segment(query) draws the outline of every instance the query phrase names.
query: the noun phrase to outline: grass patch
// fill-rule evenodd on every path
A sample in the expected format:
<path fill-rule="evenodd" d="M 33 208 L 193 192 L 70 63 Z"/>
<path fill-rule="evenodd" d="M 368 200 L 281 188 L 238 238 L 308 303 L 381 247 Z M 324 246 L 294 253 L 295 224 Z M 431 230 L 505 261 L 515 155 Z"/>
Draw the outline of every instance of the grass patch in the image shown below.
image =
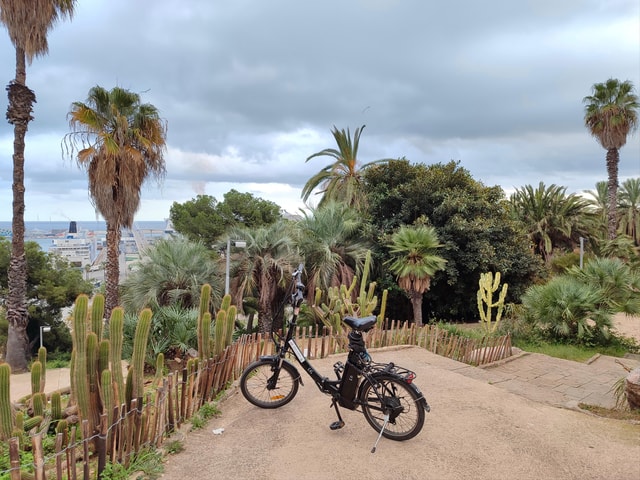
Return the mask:
<path fill-rule="evenodd" d="M 599 416 L 613 419 L 631 421 L 635 421 L 640 422 L 640 410 L 611 409 L 598 406 L 590 405 L 582 403 L 577 404 L 581 409 L 586 410 L 594 414 Z"/>
<path fill-rule="evenodd" d="M 588 347 L 568 344 L 548 343 L 534 342 L 536 343 L 518 342 L 513 345 L 527 352 L 544 354 L 552 357 L 575 361 L 584 363 L 597 354 L 606 355 L 616 357 L 622 357 L 626 354 L 628 350 L 620 346 L 596 347 Z"/>

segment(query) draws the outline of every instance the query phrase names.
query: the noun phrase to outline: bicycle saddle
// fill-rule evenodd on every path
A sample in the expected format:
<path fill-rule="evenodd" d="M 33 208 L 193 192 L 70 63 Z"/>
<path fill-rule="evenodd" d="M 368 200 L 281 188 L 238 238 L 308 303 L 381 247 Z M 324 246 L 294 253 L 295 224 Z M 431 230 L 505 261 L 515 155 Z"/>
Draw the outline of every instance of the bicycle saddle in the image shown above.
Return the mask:
<path fill-rule="evenodd" d="M 362 318 L 346 316 L 343 320 L 345 324 L 346 324 L 355 331 L 362 332 L 367 332 L 375 326 L 378 318 L 374 315 L 371 316 L 363 317 Z"/>

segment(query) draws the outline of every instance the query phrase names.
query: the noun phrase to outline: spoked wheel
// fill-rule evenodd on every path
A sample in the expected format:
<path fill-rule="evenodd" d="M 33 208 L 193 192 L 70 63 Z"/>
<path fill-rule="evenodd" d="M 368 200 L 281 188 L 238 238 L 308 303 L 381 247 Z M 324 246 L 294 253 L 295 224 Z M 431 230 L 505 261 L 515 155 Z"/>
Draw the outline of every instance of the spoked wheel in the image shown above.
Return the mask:
<path fill-rule="evenodd" d="M 285 362 L 277 373 L 276 371 L 277 359 L 275 360 L 260 360 L 249 365 L 242 374 L 240 381 L 240 386 L 243 396 L 251 403 L 261 408 L 278 408 L 290 402 L 296 396 L 298 389 L 298 374 L 294 367 Z"/>
<path fill-rule="evenodd" d="M 377 382 L 375 387 L 369 381 L 365 379 L 360 395 L 364 415 L 369 424 L 379 433 L 384 427 L 382 435 L 387 438 L 398 441 L 402 441 L 410 439 L 417 435 L 422 429 L 425 418 L 425 411 L 417 393 L 403 381 L 389 375 L 378 375 L 374 377 Z M 386 414 L 390 415 L 388 423 L 384 426 Z"/>

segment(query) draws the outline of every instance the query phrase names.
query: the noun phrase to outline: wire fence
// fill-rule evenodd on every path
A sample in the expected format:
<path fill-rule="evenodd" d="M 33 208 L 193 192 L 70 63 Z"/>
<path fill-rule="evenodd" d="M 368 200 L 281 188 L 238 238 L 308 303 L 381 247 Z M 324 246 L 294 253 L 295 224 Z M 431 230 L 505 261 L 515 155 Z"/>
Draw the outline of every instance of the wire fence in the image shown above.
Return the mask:
<path fill-rule="evenodd" d="M 274 342 L 258 333 L 241 337 L 217 356 L 170 373 L 158 383 L 146 385 L 144 398 L 133 399 L 129 407 L 123 404 L 109 412 L 102 412 L 97 432 L 91 431 L 87 420 L 77 422 L 64 431 L 53 435 L 46 433 L 52 430 L 50 421 L 21 438 L 17 436 L 0 443 L 0 455 L 4 456 L 8 450 L 10 468 L 0 471 L 0 480 L 26 478 L 67 480 L 98 478 L 108 462 L 122 464 L 127 468 L 134 456 L 145 448 L 161 448 L 167 438 L 195 415 L 203 405 L 213 400 L 234 381 L 238 379 L 245 367 L 260 356 L 274 354 Z M 405 322 L 392 322 L 388 329 L 372 329 L 366 336 L 367 347 L 372 348 L 405 345 L 414 345 L 454 360 L 481 366 L 511 356 L 511 340 L 510 335 L 477 339 L 465 338 L 434 324 L 418 328 Z M 308 359 L 318 359 L 346 351 L 347 342 L 346 332 L 325 327 L 314 336 L 312 328 L 298 327 L 294 337 Z M 20 454 L 30 450 L 30 457 Z"/>

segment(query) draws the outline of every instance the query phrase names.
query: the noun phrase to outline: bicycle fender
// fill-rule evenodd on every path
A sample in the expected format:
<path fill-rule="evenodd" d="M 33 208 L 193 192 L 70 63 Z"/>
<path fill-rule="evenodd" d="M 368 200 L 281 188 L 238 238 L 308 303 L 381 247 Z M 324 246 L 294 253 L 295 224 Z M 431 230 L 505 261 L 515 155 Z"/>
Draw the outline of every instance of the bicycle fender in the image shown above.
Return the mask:
<path fill-rule="evenodd" d="M 301 375 L 299 373 L 295 365 L 288 360 L 287 359 L 283 359 L 283 363 L 287 363 L 289 367 L 295 371 L 295 380 L 302 386 L 304 386 Z M 266 360 L 276 362 L 280 359 L 278 355 L 267 355 L 265 356 L 261 356 L 260 355 L 259 360 Z"/>
<path fill-rule="evenodd" d="M 371 375 L 373 379 L 377 381 L 377 377 L 392 377 L 399 382 L 403 383 L 416 394 L 417 400 L 422 406 L 426 412 L 430 412 L 430 407 L 423 394 L 419 388 L 413 383 L 409 383 L 401 376 L 397 375 L 393 373 L 385 372 L 379 372 Z M 359 388 L 358 394 L 358 398 L 361 398 L 361 394 L 366 382 L 362 382 Z"/>

